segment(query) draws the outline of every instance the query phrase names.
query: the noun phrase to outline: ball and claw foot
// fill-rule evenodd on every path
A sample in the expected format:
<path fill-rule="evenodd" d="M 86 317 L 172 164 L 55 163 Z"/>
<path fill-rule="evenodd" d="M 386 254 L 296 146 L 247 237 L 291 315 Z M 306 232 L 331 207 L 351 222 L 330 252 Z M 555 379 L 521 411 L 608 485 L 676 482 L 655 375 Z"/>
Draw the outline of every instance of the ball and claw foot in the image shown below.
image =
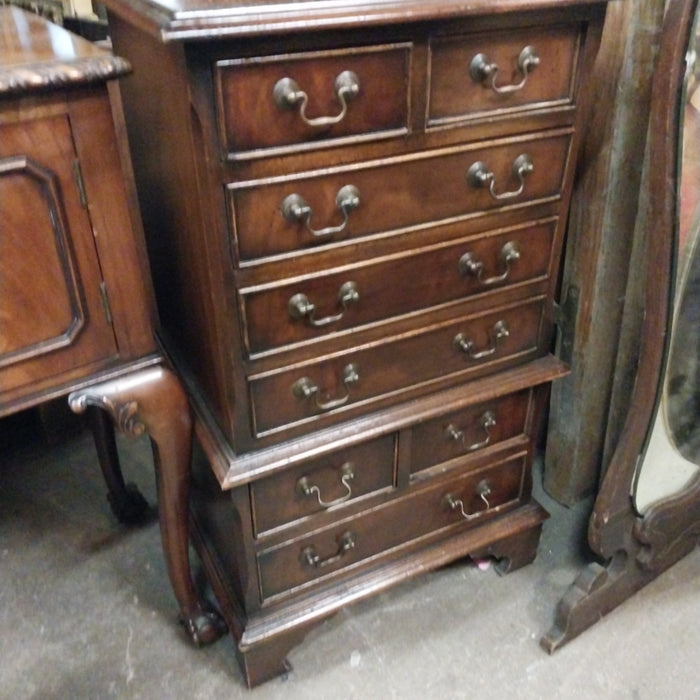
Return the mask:
<path fill-rule="evenodd" d="M 107 493 L 107 499 L 113 514 L 119 522 L 125 525 L 138 525 L 146 522 L 150 518 L 152 511 L 149 504 L 140 492 L 135 484 L 127 483 L 122 493 L 118 494 L 111 492 Z"/>
<path fill-rule="evenodd" d="M 190 640 L 195 646 L 200 647 L 209 645 L 213 643 L 223 636 L 228 630 L 225 622 L 218 612 L 210 609 L 208 610 L 201 609 L 195 615 L 188 617 L 181 616 L 180 622 L 184 628 L 186 633 Z"/>

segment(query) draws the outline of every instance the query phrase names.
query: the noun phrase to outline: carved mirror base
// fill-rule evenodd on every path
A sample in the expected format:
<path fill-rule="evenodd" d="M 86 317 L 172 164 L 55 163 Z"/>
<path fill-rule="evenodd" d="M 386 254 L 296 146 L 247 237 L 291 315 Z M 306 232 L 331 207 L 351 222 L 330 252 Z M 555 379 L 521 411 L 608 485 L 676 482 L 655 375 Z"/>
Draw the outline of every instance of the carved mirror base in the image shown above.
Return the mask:
<path fill-rule="evenodd" d="M 143 518 L 149 506 L 134 485 L 125 484 L 119 465 L 111 419 L 118 430 L 127 436 L 137 437 L 145 433 L 149 435 L 154 456 L 159 506 L 159 520 L 163 549 L 172 588 L 180 608 L 181 621 L 191 641 L 198 646 L 212 643 L 226 632 L 226 625 L 219 614 L 200 601 L 191 578 L 189 555 L 189 512 L 190 464 L 192 444 L 192 421 L 188 401 L 177 377 L 164 367 L 155 367 L 76 391 L 69 396 L 69 405 L 75 413 L 89 412 L 100 463 L 109 489 L 109 499 L 114 513 L 121 522 L 134 522 Z"/>
<path fill-rule="evenodd" d="M 579 635 L 694 549 L 700 542 L 700 477 L 697 477 L 681 495 L 654 504 L 644 516 L 627 518 L 618 526 L 612 526 L 617 533 L 616 538 L 622 544 L 605 566 L 593 562 L 583 569 L 558 604 L 553 626 L 539 643 L 550 654 Z"/>
<path fill-rule="evenodd" d="M 652 81 L 651 108 L 645 166 L 636 230 L 643 239 L 644 263 L 639 272 L 644 284 L 638 289 L 634 279 L 628 291 L 641 298 L 643 314 L 631 303 L 630 314 L 639 316 L 640 333 L 635 381 L 628 399 L 629 408 L 620 437 L 600 485 L 589 526 L 588 538 L 591 548 L 607 565 L 593 563 L 584 568 L 558 604 L 553 627 L 540 642 L 550 653 L 577 636 L 695 548 L 700 540 L 700 475 L 678 491 L 676 480 L 670 480 L 672 491 L 665 491 L 663 482 L 657 479 L 652 497 L 640 502 L 651 504 L 637 508 L 638 486 L 656 419 L 662 405 L 668 347 L 673 328 L 673 306 L 679 234 L 677 208 L 681 187 L 681 130 L 688 53 L 699 0 L 671 0 L 667 2 Z M 675 459 L 675 454 L 653 456 L 658 474 L 667 474 Z M 681 335 L 690 354 L 698 350 Z"/>

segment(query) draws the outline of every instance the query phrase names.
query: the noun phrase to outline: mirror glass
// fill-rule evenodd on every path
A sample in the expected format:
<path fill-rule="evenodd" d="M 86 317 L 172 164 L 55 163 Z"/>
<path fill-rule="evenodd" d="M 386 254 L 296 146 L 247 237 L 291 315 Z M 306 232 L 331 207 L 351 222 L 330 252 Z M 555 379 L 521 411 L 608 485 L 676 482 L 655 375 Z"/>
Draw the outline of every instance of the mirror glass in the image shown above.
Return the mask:
<path fill-rule="evenodd" d="M 653 504 L 683 490 L 700 472 L 700 208 L 700 55 L 699 26 L 696 18 L 692 43 L 686 55 L 686 70 L 680 124 L 682 131 L 679 178 L 678 231 L 668 233 L 675 235 L 675 279 L 671 280 L 673 287 L 673 308 L 672 325 L 666 356 L 666 363 L 656 415 L 645 452 L 638 468 L 636 482 L 633 489 L 635 508 L 643 515 Z"/>

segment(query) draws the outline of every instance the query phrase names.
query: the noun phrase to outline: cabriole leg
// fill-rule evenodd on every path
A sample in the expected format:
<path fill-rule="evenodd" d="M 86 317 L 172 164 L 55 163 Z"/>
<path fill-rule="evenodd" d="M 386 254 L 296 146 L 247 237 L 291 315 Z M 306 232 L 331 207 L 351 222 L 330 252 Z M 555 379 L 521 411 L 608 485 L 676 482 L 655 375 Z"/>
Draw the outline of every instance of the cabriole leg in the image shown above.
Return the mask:
<path fill-rule="evenodd" d="M 105 411 L 95 406 L 87 406 L 86 413 L 93 437 L 101 470 L 108 489 L 107 498 L 112 511 L 119 522 L 129 525 L 139 523 L 145 520 L 149 510 L 148 504 L 134 483 L 125 484 L 121 470 L 114 432 L 114 427 L 113 423 Z"/>
<path fill-rule="evenodd" d="M 74 392 L 69 397 L 69 404 L 75 413 L 83 413 L 89 406 L 105 410 L 112 418 L 119 431 L 133 438 L 148 432 L 153 450 L 159 502 L 159 520 L 164 554 L 172 587 L 180 608 L 182 622 L 191 640 L 197 645 L 209 644 L 219 638 L 226 630 L 225 624 L 219 614 L 201 604 L 192 582 L 189 557 L 188 501 L 190 484 L 190 465 L 192 442 L 192 420 L 186 396 L 176 376 L 164 367 L 154 367 Z"/>

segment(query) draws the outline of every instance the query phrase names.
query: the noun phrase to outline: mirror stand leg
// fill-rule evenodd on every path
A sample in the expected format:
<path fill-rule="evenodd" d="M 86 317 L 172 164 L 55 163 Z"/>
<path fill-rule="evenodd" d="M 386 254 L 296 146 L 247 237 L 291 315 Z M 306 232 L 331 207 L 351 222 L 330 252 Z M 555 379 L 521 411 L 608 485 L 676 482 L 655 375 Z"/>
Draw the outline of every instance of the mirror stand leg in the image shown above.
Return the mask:
<path fill-rule="evenodd" d="M 145 433 L 149 435 L 153 451 L 158 491 L 160 527 L 164 554 L 172 588 L 180 608 L 181 620 L 190 639 L 197 645 L 210 644 L 225 633 L 226 626 L 219 614 L 203 604 L 198 596 L 191 578 L 189 555 L 188 505 L 190 482 L 190 463 L 192 444 L 192 420 L 186 396 L 176 375 L 162 367 L 155 367 L 86 388 L 69 395 L 69 405 L 74 412 L 81 413 L 92 407 L 104 410 L 111 416 L 117 429 L 126 435 L 135 437 Z"/>
<path fill-rule="evenodd" d="M 654 505 L 641 517 L 629 512 L 618 517 L 600 518 L 596 509 L 589 527 L 589 541 L 595 552 L 605 555 L 611 542 L 624 542 L 625 546 L 612 553 L 606 566 L 591 562 L 583 569 L 558 604 L 553 627 L 541 640 L 540 645 L 550 654 L 579 635 L 698 546 L 700 542 L 700 473 L 688 484 L 683 492 L 674 497 L 665 499 Z M 600 512 L 614 512 L 601 506 Z"/>
<path fill-rule="evenodd" d="M 584 567 L 557 605 L 554 624 L 540 641 L 540 646 L 551 654 L 586 630 L 652 580 L 657 574 L 642 569 L 637 562 L 635 556 L 621 549 L 605 567 L 595 562 Z"/>

